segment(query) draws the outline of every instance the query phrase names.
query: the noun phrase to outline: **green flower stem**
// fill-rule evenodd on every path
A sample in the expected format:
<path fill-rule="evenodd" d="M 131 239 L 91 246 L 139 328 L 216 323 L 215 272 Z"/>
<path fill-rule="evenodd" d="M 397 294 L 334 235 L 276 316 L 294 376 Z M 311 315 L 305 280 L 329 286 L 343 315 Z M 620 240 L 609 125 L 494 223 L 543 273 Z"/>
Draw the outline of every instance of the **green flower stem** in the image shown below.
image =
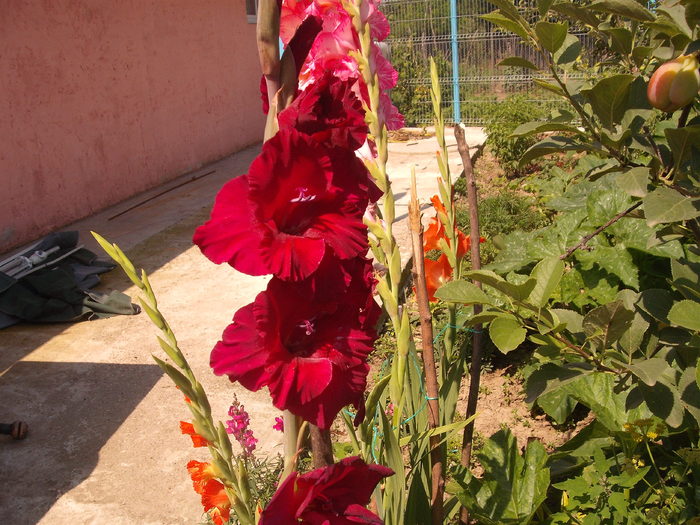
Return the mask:
<path fill-rule="evenodd" d="M 401 290 L 401 261 L 398 246 L 393 234 L 393 222 L 395 218 L 395 202 L 386 168 L 388 156 L 388 132 L 384 123 L 380 121 L 379 112 L 380 88 L 377 74 L 372 72 L 370 67 L 371 45 L 371 34 L 369 25 L 362 22 L 360 15 L 363 0 L 349 0 L 344 6 L 352 18 L 360 40 L 360 50 L 353 55 L 357 61 L 369 94 L 369 104 L 365 104 L 365 116 L 371 138 L 375 143 L 377 155 L 375 159 L 364 161 L 375 182 L 383 193 L 380 203 L 381 218 L 374 220 L 365 219 L 369 229 L 376 239 L 370 242 L 375 258 L 386 267 L 386 273 L 379 278 L 377 290 L 397 336 L 397 345 L 396 356 L 392 363 L 392 377 L 389 389 L 392 402 L 396 408 L 393 417 L 393 426 L 398 427 L 405 401 L 405 393 L 407 361 L 412 342 L 409 319 L 407 311 L 399 307 Z"/>
<path fill-rule="evenodd" d="M 458 257 L 456 217 L 455 208 L 453 200 L 453 189 L 448 159 L 448 153 L 445 135 L 444 115 L 442 109 L 442 98 L 437 67 L 431 56 L 430 62 L 431 84 L 431 100 L 432 104 L 436 137 L 438 145 L 437 160 L 441 178 L 438 183 L 440 196 L 446 210 L 446 214 L 438 213 L 438 219 L 443 225 L 448 242 L 440 245 L 447 258 L 452 270 L 452 280 L 458 280 L 461 276 L 461 261 Z M 447 380 L 450 364 L 454 359 L 454 349 L 456 338 L 456 314 L 457 306 L 451 302 L 447 307 L 448 316 L 447 325 L 443 338 L 444 348 L 441 370 L 443 383 Z M 449 423 L 447 420 L 442 423 Z"/>
<path fill-rule="evenodd" d="M 169 324 L 158 308 L 157 300 L 145 271 L 141 270 L 139 277 L 133 264 L 118 246 L 109 242 L 93 231 L 92 234 L 103 249 L 123 270 L 135 286 L 141 290 L 146 297 L 139 297 L 139 302 L 155 326 L 162 331 L 163 337 L 157 338 L 161 347 L 175 366 L 154 356 L 153 358 L 161 369 L 170 377 L 183 394 L 189 398 L 187 405 L 193 415 L 193 424 L 198 434 L 208 441 L 208 448 L 212 457 L 212 462 L 218 469 L 233 509 L 242 525 L 254 525 L 254 507 L 250 498 L 250 487 L 245 467 L 233 463 L 233 453 L 231 443 L 222 422 L 215 423 L 212 417 L 210 404 L 203 386 L 197 379 L 186 358 L 180 349 L 176 338 Z"/>

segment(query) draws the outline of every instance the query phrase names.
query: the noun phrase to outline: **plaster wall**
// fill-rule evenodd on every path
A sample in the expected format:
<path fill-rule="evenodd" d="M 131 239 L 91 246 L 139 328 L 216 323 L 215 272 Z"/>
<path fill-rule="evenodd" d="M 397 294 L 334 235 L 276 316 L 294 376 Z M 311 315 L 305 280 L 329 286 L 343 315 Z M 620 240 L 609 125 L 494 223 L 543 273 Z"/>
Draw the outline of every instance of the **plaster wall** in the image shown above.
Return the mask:
<path fill-rule="evenodd" d="M 264 122 L 258 94 L 259 77 L 254 24 L 248 23 L 243 0 L 0 0 L 0 253 L 240 149 L 261 139 Z"/>

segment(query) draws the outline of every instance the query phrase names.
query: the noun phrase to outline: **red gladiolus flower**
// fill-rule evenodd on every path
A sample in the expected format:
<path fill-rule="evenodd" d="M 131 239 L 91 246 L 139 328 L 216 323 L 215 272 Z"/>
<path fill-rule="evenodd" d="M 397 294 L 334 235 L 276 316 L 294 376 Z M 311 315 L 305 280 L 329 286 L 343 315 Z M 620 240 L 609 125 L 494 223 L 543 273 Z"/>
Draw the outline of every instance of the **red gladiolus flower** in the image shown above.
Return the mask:
<path fill-rule="evenodd" d="M 334 76 L 330 71 L 302 92 L 292 104 L 278 115 L 279 128 L 293 127 L 330 147 L 339 147 L 354 150 L 358 149 L 365 141 L 368 131 L 361 102 L 352 91 L 352 87 L 356 80 L 343 81 Z"/>
<path fill-rule="evenodd" d="M 337 148 L 329 149 L 293 129 L 284 129 L 266 142 L 260 155 L 252 163 L 248 175 L 234 179 L 225 185 L 217 196 L 210 220 L 196 230 L 193 240 L 207 257 L 215 263 L 227 262 L 239 271 L 252 275 L 273 274 L 283 280 L 300 280 L 309 276 L 318 268 L 328 247 L 338 259 L 351 259 L 367 251 L 366 228 L 362 222 L 362 215 L 369 201 L 368 191 L 360 184 L 367 179 L 366 167 L 352 153 Z"/>
<path fill-rule="evenodd" d="M 231 380 L 240 382 L 245 388 L 255 391 L 267 385 L 274 404 L 278 409 L 287 410 L 322 428 L 328 428 L 342 407 L 353 403 L 360 419 L 364 411 L 363 394 L 369 369 L 366 359 L 376 338 L 375 324 L 380 311 L 372 296 L 371 285 L 367 280 L 369 261 L 361 259 L 345 263 L 345 277 L 311 279 L 301 282 L 286 282 L 273 278 L 265 291 L 259 294 L 254 302 L 237 311 L 231 325 L 224 331 L 223 338 L 212 351 L 211 366 L 217 375 L 227 374 Z M 341 267 L 337 262 L 323 265 L 330 270 Z M 346 292 L 338 292 L 342 286 Z"/>
<path fill-rule="evenodd" d="M 381 519 L 365 508 L 376 485 L 384 478 L 393 474 L 392 470 L 379 464 L 368 465 L 358 457 L 348 457 L 335 464 L 301 475 L 295 472 L 288 476 L 279 487 L 261 516 L 259 525 L 347 525 L 364 524 L 379 525 L 383 523 Z"/>
<path fill-rule="evenodd" d="M 432 303 L 438 300 L 434 295 L 437 289 L 450 280 L 452 273 L 452 269 L 449 263 L 447 256 L 442 254 L 437 261 L 435 261 L 428 259 L 425 260 L 425 272 L 426 282 L 429 299 Z"/>
<path fill-rule="evenodd" d="M 182 435 L 190 435 L 194 448 L 200 447 L 204 447 L 209 445 L 208 441 L 197 433 L 195 429 L 193 424 L 188 422 L 180 421 L 180 427 Z"/>

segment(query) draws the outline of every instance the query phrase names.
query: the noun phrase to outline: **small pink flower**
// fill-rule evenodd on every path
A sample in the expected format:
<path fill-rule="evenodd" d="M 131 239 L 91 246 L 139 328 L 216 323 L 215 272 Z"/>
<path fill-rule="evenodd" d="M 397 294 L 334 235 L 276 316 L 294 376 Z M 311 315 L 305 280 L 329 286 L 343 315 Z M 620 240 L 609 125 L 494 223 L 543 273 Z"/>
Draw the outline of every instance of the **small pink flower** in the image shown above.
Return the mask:
<path fill-rule="evenodd" d="M 278 416 L 279 417 L 275 417 L 275 423 L 272 428 L 277 431 L 284 432 L 284 422 L 283 418 Z"/>
<path fill-rule="evenodd" d="M 256 447 L 257 440 L 254 436 L 252 430 L 248 428 L 250 423 L 250 418 L 243 405 L 241 405 L 234 394 L 234 400 L 227 414 L 232 418 L 226 422 L 227 426 L 226 432 L 234 436 L 234 438 L 238 441 L 242 448 L 245 455 L 250 456 Z"/>

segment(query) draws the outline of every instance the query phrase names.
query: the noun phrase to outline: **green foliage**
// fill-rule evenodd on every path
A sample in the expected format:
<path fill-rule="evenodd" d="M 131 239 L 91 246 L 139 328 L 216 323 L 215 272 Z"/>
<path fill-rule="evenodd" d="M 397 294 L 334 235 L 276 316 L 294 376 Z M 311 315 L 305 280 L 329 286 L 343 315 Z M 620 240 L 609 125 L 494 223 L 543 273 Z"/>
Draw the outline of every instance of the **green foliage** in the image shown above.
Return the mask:
<path fill-rule="evenodd" d="M 477 455 L 478 459 L 484 470 L 483 478 L 476 478 L 466 468 L 456 473 L 454 483 L 448 487 L 448 491 L 454 493 L 463 505 L 469 509 L 470 515 L 485 525 L 528 525 L 545 498 L 550 481 L 549 469 L 545 468 L 547 460 L 547 454 L 542 444 L 537 441 L 531 441 L 527 446 L 523 455 L 520 454 L 515 437 L 506 429 L 498 432 L 491 437 Z"/>
<path fill-rule="evenodd" d="M 484 199 L 479 202 L 478 210 L 480 227 L 482 234 L 486 240 L 481 247 L 482 261 L 487 262 L 492 261 L 498 252 L 498 243 L 501 236 L 517 230 L 530 231 L 544 226 L 548 221 L 547 217 L 538 209 L 534 205 L 534 200 L 527 196 L 510 191 L 504 191 Z M 457 207 L 456 215 L 458 226 L 462 231 L 469 232 L 470 226 L 470 219 L 469 210 L 461 200 Z"/>
<path fill-rule="evenodd" d="M 484 128 L 487 136 L 487 144 L 508 176 L 513 176 L 518 174 L 522 168 L 519 164 L 520 159 L 527 150 L 537 142 L 535 138 L 528 136 L 512 136 L 516 128 L 534 118 L 543 117 L 544 113 L 540 105 L 533 103 L 524 95 L 511 95 L 502 100 L 485 106 L 482 110 L 482 117 L 485 124 Z"/>

